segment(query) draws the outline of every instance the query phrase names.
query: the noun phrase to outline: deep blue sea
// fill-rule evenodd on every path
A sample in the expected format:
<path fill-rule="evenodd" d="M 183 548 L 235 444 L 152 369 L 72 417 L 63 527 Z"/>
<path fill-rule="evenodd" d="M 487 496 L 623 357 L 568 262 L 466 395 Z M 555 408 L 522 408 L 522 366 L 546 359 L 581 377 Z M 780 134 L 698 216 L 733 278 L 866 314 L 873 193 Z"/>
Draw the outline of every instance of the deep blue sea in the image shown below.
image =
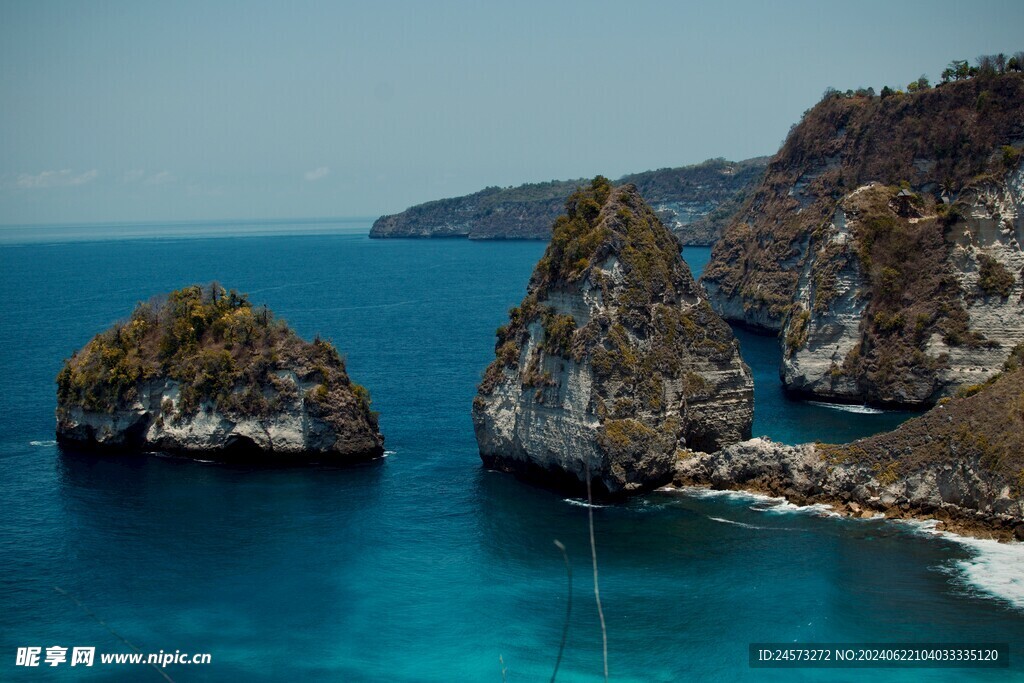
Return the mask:
<path fill-rule="evenodd" d="M 574 572 L 571 621 L 559 681 L 600 681 L 602 657 L 584 505 L 481 467 L 472 430 L 469 407 L 482 371 L 493 355 L 493 332 L 524 294 L 527 278 L 545 246 L 537 242 L 368 240 L 366 221 L 263 225 L 254 233 L 241 224 L 191 224 L 186 233 L 150 226 L 0 232 L 0 680 L 163 680 L 149 666 L 16 667 L 17 647 L 96 646 L 97 652 L 172 651 L 212 653 L 212 665 L 166 668 L 173 681 L 383 680 L 390 681 L 503 681 L 533 681 L 551 678 L 567 609 L 566 573 L 554 539 L 566 544 Z M 1024 679 L 1024 556 L 1019 547 L 941 537 L 909 524 L 829 518 L 822 511 L 744 495 L 659 492 L 593 511 L 612 681 L 955 681 Z M 390 456 L 376 464 L 346 469 L 316 467 L 253 469 L 147 455 L 103 457 L 60 451 L 53 443 L 55 376 L 64 358 L 150 295 L 211 279 L 249 293 L 255 303 L 266 303 L 302 335 L 330 337 L 347 357 L 350 375 L 371 389 Z M 761 670 L 748 668 L 747 644 L 761 642 L 1009 642 L 1012 670 Z M 739 332 L 743 354 L 757 377 L 755 434 L 787 442 L 844 440 L 890 428 L 908 415 L 867 413 L 787 401 L 778 389 L 778 341 Z M 698 271 L 707 260 L 708 249 L 687 248 L 683 254 Z"/>

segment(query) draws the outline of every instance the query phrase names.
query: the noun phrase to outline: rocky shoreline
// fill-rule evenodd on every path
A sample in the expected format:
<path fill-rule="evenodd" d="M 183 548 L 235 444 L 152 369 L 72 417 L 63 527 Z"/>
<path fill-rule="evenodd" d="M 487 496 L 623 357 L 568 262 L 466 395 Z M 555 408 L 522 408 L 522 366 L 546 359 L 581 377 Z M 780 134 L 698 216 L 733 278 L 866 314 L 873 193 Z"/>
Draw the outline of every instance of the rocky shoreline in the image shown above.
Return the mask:
<path fill-rule="evenodd" d="M 672 486 L 741 491 L 782 497 L 797 505 L 825 504 L 841 515 L 860 518 L 874 518 L 880 515 L 890 519 L 935 520 L 937 529 L 963 535 L 1007 541 L 1024 541 L 1024 498 L 1010 496 L 1008 487 L 976 462 L 944 462 L 920 468 L 908 477 L 898 477 L 889 470 L 864 463 L 837 461 L 826 445 L 810 444 L 790 446 L 773 442 L 765 438 L 757 438 L 710 453 L 683 452 L 677 461 Z"/>

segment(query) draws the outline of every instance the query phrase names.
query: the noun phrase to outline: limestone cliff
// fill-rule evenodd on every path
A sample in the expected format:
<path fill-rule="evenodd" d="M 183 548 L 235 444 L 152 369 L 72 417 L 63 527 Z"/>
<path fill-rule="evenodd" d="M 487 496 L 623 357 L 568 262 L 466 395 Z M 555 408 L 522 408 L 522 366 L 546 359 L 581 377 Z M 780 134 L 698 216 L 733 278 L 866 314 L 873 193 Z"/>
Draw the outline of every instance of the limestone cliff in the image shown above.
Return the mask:
<path fill-rule="evenodd" d="M 376 414 L 369 409 L 369 392 L 349 380 L 343 361 L 333 346 L 324 341 L 304 342 L 265 308 L 253 309 L 246 297 L 213 284 L 207 288 L 189 287 L 139 305 L 128 320 L 99 335 L 66 361 L 58 377 L 57 435 L 60 442 L 90 447 L 171 451 L 210 457 L 273 457 L 341 462 L 375 458 L 383 454 L 383 439 L 378 430 Z"/>
<path fill-rule="evenodd" d="M 995 374 L 1014 346 L 1024 339 L 1021 272 L 1024 267 L 1024 173 L 1020 162 L 1024 138 L 1024 74 L 981 76 L 917 93 L 878 97 L 832 93 L 806 114 L 769 165 L 764 180 L 716 246 L 703 280 L 714 308 L 727 319 L 782 335 L 784 356 L 781 373 L 785 388 L 797 394 L 858 402 L 909 406 L 926 405 Z"/>
<path fill-rule="evenodd" d="M 753 382 L 729 327 L 712 311 L 679 255 L 679 243 L 645 203 L 634 185 L 614 188 L 601 176 L 568 199 L 567 214 L 555 221 L 551 243 L 536 268 L 521 306 L 511 309 L 509 325 L 499 328 L 495 360 L 488 368 L 473 404 L 474 425 L 482 459 L 488 466 L 531 476 L 551 486 L 582 490 L 589 471 L 595 494 L 615 496 L 639 492 L 669 481 L 678 447 L 711 451 L 750 436 Z"/>
<path fill-rule="evenodd" d="M 414 206 L 400 213 L 380 217 L 373 225 L 369 236 L 376 238 L 401 237 L 467 237 L 471 239 L 550 239 L 552 223 L 562 211 L 566 199 L 584 180 L 571 180 L 529 184 L 506 188 L 490 187 L 470 195 L 433 201 Z M 666 225 L 675 232 L 683 244 L 706 245 L 714 243 L 728 219 L 742 203 L 763 172 L 767 159 L 762 157 L 738 162 L 715 159 L 692 166 L 662 169 L 629 175 L 618 182 L 635 184 L 645 199 Z"/>
<path fill-rule="evenodd" d="M 811 444 L 788 446 L 757 438 L 710 454 L 683 453 L 676 464 L 676 483 L 731 489 L 751 489 L 788 497 L 798 503 L 823 502 L 832 504 L 839 510 L 866 516 L 882 513 L 890 517 L 919 517 L 939 519 L 952 530 L 1024 540 L 1024 369 L 1020 369 L 1024 353 L 1023 345 L 1015 350 L 1006 364 L 1006 371 L 983 387 L 946 401 L 893 431 L 843 445 Z"/>

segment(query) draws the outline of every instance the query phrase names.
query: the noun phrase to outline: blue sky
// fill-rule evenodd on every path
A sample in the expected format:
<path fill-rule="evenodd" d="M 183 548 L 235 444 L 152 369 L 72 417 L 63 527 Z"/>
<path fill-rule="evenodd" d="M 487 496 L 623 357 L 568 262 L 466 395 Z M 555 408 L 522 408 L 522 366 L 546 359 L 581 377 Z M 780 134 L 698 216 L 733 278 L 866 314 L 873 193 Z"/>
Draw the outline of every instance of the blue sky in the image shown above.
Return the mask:
<path fill-rule="evenodd" d="M 0 224 L 375 215 L 396 212 L 421 201 L 471 192 L 486 186 L 630 172 L 699 162 L 710 157 L 742 158 L 774 153 L 792 124 L 830 87 L 901 86 L 924 73 L 934 81 L 950 59 L 1024 50 L 1024 2 L 754 2 L 480 2 L 57 2 L 0 2 Z"/>

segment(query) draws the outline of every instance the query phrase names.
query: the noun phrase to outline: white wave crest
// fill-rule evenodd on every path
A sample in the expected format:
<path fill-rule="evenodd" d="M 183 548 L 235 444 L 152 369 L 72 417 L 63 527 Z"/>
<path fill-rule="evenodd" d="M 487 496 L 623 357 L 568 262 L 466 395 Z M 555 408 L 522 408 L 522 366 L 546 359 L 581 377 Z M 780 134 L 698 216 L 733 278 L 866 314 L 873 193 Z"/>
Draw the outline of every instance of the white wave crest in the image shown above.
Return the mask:
<path fill-rule="evenodd" d="M 709 516 L 709 520 L 710 519 L 716 522 L 728 524 L 742 527 L 752 529 L 756 529 L 760 530 L 767 529 L 766 527 L 759 526 L 733 520 Z"/>
<path fill-rule="evenodd" d="M 807 505 L 797 505 L 786 500 L 769 506 L 750 506 L 752 510 L 777 514 L 795 513 L 796 514 L 809 514 L 822 517 L 841 517 L 842 515 L 834 511 L 831 505 L 822 503 Z"/>
<path fill-rule="evenodd" d="M 564 501 L 572 505 L 591 508 L 605 508 L 609 506 L 604 505 L 589 503 L 582 500 L 570 498 L 565 498 Z"/>
<path fill-rule="evenodd" d="M 955 542 L 967 548 L 974 555 L 970 558 L 955 561 L 950 568 L 959 581 L 996 599 L 1004 601 L 1017 609 L 1024 610 L 1024 544 L 1015 542 L 1003 543 L 994 540 L 973 538 L 938 529 L 936 520 L 899 520 L 904 524 L 923 534 L 938 536 Z"/>
<path fill-rule="evenodd" d="M 767 503 L 783 503 L 786 498 L 772 496 L 765 494 L 740 490 L 721 490 L 695 486 L 691 487 L 673 487 L 667 486 L 657 490 L 666 493 L 676 493 L 697 498 L 722 498 L 743 501 L 751 501 Z"/>
<path fill-rule="evenodd" d="M 35 447 L 44 447 L 53 446 L 57 444 L 56 440 L 34 440 L 29 442 L 29 445 Z"/>
<path fill-rule="evenodd" d="M 983 591 L 1007 602 L 1017 609 L 1024 610 L 1024 544 L 1016 543 L 1002 543 L 992 540 L 956 537 L 957 541 L 971 550 L 975 555 L 971 558 L 957 561 L 954 566 L 966 582 Z"/>
<path fill-rule="evenodd" d="M 1016 609 L 1024 610 L 1024 543 L 1001 543 L 995 540 L 967 537 L 938 529 L 938 520 L 891 520 L 910 527 L 918 533 L 945 538 L 964 546 L 972 553 L 972 557 L 954 562 L 950 568 L 960 582 L 991 597 L 1003 601 Z M 658 491 L 678 493 L 700 498 L 711 498 L 716 497 L 755 501 L 750 510 L 775 514 L 810 514 L 826 517 L 843 517 L 826 504 L 796 505 L 783 498 L 741 491 L 721 491 L 698 487 L 673 488 L 666 487 Z M 742 523 L 711 517 L 714 521 L 749 526 Z M 876 520 L 886 518 L 881 514 L 875 514 L 870 519 Z"/>
<path fill-rule="evenodd" d="M 835 410 L 852 413 L 861 414 L 882 414 L 887 411 L 865 405 L 851 404 L 844 404 L 816 401 L 807 401 L 808 404 Z"/>
<path fill-rule="evenodd" d="M 663 487 L 657 491 L 672 493 L 680 493 L 688 496 L 707 499 L 712 498 L 723 498 L 743 502 L 751 502 L 749 509 L 760 512 L 769 512 L 777 514 L 788 513 L 810 514 L 825 517 L 840 517 L 843 516 L 833 510 L 831 505 L 822 503 L 801 506 L 790 502 L 785 497 L 740 490 L 719 490 L 702 487 Z"/>

